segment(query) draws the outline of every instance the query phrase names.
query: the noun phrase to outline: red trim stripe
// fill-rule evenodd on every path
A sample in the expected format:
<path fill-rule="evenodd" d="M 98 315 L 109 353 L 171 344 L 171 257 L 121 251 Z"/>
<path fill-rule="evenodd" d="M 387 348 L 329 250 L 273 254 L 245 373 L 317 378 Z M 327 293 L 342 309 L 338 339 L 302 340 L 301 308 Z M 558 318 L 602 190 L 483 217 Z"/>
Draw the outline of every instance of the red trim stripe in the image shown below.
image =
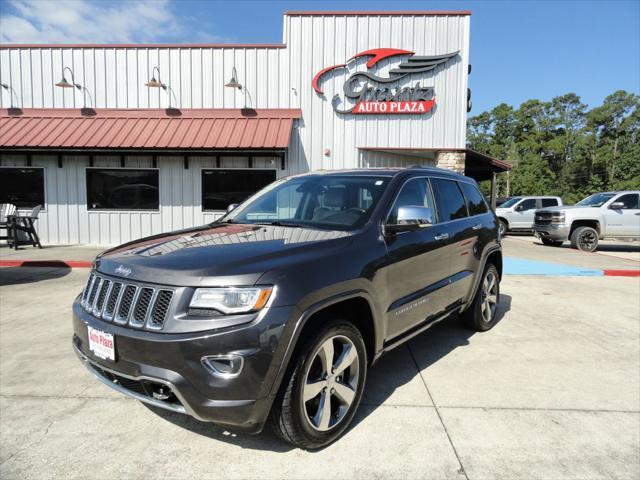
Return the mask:
<path fill-rule="evenodd" d="M 91 268 L 93 263 L 92 261 L 82 261 L 70 260 L 66 261 L 58 260 L 0 260 L 0 267 L 37 267 L 60 268 Z"/>
<path fill-rule="evenodd" d="M 609 270 L 605 269 L 604 271 L 604 275 L 606 276 L 629 277 L 640 277 L 640 269 L 636 270 Z"/>

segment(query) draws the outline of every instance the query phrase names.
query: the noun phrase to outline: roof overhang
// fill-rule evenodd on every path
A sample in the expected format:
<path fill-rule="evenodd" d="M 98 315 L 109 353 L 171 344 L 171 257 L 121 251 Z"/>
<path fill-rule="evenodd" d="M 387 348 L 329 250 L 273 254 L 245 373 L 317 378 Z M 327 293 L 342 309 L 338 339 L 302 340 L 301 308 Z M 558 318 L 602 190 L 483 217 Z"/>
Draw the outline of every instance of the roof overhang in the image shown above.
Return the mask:
<path fill-rule="evenodd" d="M 360 150 L 383 152 L 396 155 L 401 155 L 407 157 L 415 157 L 417 162 L 420 159 L 434 160 L 438 152 L 460 152 L 465 153 L 465 175 L 473 178 L 478 181 L 491 179 L 494 173 L 501 173 L 511 170 L 512 166 L 509 163 L 479 152 L 469 149 L 431 148 L 389 147 L 359 147 Z"/>
<path fill-rule="evenodd" d="M 168 152 L 245 151 L 284 150 L 288 147 L 294 120 L 301 117 L 301 109 L 77 109 L 2 109 L 0 113 L 0 150 L 44 151 L 123 151 Z"/>

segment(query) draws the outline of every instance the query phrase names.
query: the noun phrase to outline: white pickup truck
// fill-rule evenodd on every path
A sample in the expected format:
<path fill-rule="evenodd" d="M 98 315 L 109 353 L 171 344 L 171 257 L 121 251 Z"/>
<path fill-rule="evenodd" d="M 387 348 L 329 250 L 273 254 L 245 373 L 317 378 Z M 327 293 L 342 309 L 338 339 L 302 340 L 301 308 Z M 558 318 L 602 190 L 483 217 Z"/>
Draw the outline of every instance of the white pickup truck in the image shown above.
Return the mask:
<path fill-rule="evenodd" d="M 597 247 L 599 240 L 605 238 L 640 238 L 640 191 L 620 191 L 599 193 L 589 196 L 573 206 L 561 206 L 536 210 L 533 229 L 535 234 L 545 245 L 554 246 L 560 246 L 565 240 L 570 240 L 572 247 L 585 251 L 593 252 Z"/>

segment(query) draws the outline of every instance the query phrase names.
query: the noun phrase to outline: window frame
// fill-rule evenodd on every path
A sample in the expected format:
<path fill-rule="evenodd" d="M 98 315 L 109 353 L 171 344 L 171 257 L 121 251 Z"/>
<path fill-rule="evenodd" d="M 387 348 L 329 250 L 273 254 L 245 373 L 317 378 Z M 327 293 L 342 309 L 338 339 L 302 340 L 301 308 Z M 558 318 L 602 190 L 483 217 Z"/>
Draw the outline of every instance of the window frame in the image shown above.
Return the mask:
<path fill-rule="evenodd" d="M 463 200 L 466 212 L 467 213 L 465 217 L 453 219 L 451 220 L 441 221 L 440 214 L 436 197 L 435 193 L 433 193 L 434 200 L 434 204 L 436 208 L 436 213 L 438 220 L 437 224 L 444 224 L 452 222 L 461 221 L 471 218 L 468 207 L 465 195 L 458 183 L 461 182 L 457 179 L 445 178 L 447 177 L 432 176 L 434 177 L 430 177 L 430 183 L 432 178 L 435 179 L 450 181 L 455 183 L 457 188 L 461 195 Z M 433 186 L 431 185 L 432 192 L 434 192 Z"/>
<path fill-rule="evenodd" d="M 85 180 L 85 198 L 84 207 L 89 214 L 93 213 L 108 212 L 120 213 L 135 212 L 160 213 L 161 199 L 161 189 L 160 168 L 146 167 L 107 167 L 85 166 L 84 170 L 85 172 L 84 178 Z M 138 209 L 132 208 L 124 209 L 104 208 L 106 209 L 93 208 L 89 208 L 89 192 L 88 171 L 91 170 L 115 170 L 119 171 L 123 170 L 154 171 L 158 172 L 158 209 Z"/>
<path fill-rule="evenodd" d="M 47 213 L 47 201 L 48 197 L 47 188 L 47 166 L 29 166 L 7 165 L 0 165 L 0 170 L 5 169 L 39 169 L 43 171 L 43 193 L 44 199 L 40 213 Z M 17 211 L 24 210 L 22 211 L 30 210 L 34 207 L 16 207 Z"/>
<path fill-rule="evenodd" d="M 560 201 L 555 197 L 543 197 L 539 199 L 539 203 L 540 207 L 538 208 L 551 208 L 555 207 L 560 206 Z M 555 205 L 550 205 L 544 206 L 543 203 L 546 200 L 550 200 L 555 202 Z"/>
<path fill-rule="evenodd" d="M 611 199 L 610 203 L 607 206 L 607 208 L 611 208 L 609 207 L 614 203 L 621 201 L 620 199 L 628 195 L 635 195 L 638 200 L 638 204 L 640 208 L 640 194 L 632 192 L 626 192 L 618 195 Z M 636 210 L 639 208 L 624 208 L 620 210 Z"/>
<path fill-rule="evenodd" d="M 531 210 L 539 209 L 538 204 L 539 206 L 539 199 L 534 197 L 528 197 L 530 198 L 525 198 L 521 199 L 518 203 L 513 206 L 513 211 L 516 212 L 521 211 L 523 212 Z M 526 210 L 516 210 L 522 203 L 526 201 L 530 201 L 531 200 L 535 201 L 534 202 L 534 207 Z"/>
<path fill-rule="evenodd" d="M 204 178 L 204 171 L 227 171 L 231 170 L 254 171 L 271 171 L 275 172 L 275 178 L 272 183 L 279 180 L 278 173 L 279 169 L 275 167 L 204 167 L 200 167 L 200 180 L 199 184 L 200 190 L 200 210 L 202 214 L 209 214 L 226 213 L 226 209 L 222 210 L 217 210 L 205 209 L 203 199 L 204 190 L 203 186 Z M 257 191 L 248 196 L 245 200 L 249 200 Z"/>
<path fill-rule="evenodd" d="M 382 220 L 381 224 L 382 228 L 388 225 L 394 225 L 388 223 L 388 221 L 396 202 L 400 194 L 408 182 L 413 181 L 413 180 L 422 179 L 426 180 L 427 186 L 432 203 L 434 207 L 434 215 L 435 221 L 434 225 L 439 223 L 439 216 L 436 203 L 435 198 L 429 176 L 411 176 L 405 180 L 397 190 L 394 195 L 390 203 L 387 208 L 386 214 L 382 216 Z"/>
<path fill-rule="evenodd" d="M 470 182 L 462 181 L 457 181 L 459 188 L 463 195 L 467 209 L 468 214 L 467 218 L 472 218 L 472 217 L 484 215 L 492 211 L 487 202 L 485 197 L 477 186 Z M 464 184 L 468 185 L 476 190 L 480 196 L 481 199 L 486 208 L 486 212 L 471 215 L 469 207 L 469 201 L 463 189 L 459 184 Z"/>

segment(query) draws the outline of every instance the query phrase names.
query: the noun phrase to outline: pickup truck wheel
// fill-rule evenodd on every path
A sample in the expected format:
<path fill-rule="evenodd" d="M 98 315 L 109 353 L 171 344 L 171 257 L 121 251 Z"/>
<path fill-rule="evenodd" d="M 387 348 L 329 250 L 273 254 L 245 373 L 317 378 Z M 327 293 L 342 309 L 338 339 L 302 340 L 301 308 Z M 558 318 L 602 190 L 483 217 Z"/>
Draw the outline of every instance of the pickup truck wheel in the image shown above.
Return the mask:
<path fill-rule="evenodd" d="M 483 275 L 472 304 L 463 314 L 463 317 L 469 327 L 477 331 L 485 331 L 491 329 L 497 322 L 497 310 L 500 292 L 499 277 L 496 267 L 493 263 L 489 263 L 485 268 Z"/>
<path fill-rule="evenodd" d="M 547 246 L 559 247 L 562 246 L 563 242 L 561 241 L 556 241 L 548 239 L 542 238 L 541 239 L 542 243 Z"/>
<path fill-rule="evenodd" d="M 596 250 L 599 240 L 597 231 L 591 227 L 583 226 L 575 229 L 571 235 L 571 243 L 572 247 L 582 251 L 592 252 Z"/>
<path fill-rule="evenodd" d="M 508 229 L 508 225 L 506 221 L 505 220 L 499 219 L 499 223 L 498 232 L 500 238 L 503 238 L 507 233 Z"/>
<path fill-rule="evenodd" d="M 367 370 L 366 348 L 361 333 L 348 321 L 337 320 L 329 323 L 310 337 L 297 351 L 297 355 L 292 361 L 288 376 L 284 380 L 280 393 L 274 402 L 270 419 L 275 432 L 284 440 L 298 447 L 311 450 L 323 447 L 334 441 L 347 429 L 353 418 L 358 407 L 364 387 Z"/>

